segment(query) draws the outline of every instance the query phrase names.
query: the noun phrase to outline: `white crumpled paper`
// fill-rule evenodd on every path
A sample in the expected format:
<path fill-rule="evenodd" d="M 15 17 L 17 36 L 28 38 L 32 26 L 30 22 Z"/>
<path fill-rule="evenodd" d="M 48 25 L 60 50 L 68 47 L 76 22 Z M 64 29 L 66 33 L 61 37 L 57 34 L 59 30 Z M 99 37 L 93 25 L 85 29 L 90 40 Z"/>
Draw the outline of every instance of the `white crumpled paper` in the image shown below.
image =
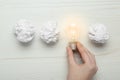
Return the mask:
<path fill-rule="evenodd" d="M 96 43 L 102 43 L 102 44 L 106 42 L 109 38 L 109 34 L 107 30 L 105 25 L 101 24 L 93 24 L 95 25 L 91 25 L 89 30 L 89 34 L 87 35 L 89 35 L 89 39 L 95 42 Z"/>
<path fill-rule="evenodd" d="M 48 22 L 42 26 L 42 27 L 40 31 L 40 37 L 44 42 L 48 44 L 51 43 L 56 43 L 58 41 L 59 37 L 59 31 L 57 29 L 57 23 L 54 21 L 50 21 Z"/>
<path fill-rule="evenodd" d="M 18 41 L 25 43 L 30 42 L 34 37 L 35 29 L 34 25 L 30 24 L 32 23 L 27 20 L 23 19 L 22 19 L 18 21 L 15 26 L 15 32 L 14 32 Z"/>

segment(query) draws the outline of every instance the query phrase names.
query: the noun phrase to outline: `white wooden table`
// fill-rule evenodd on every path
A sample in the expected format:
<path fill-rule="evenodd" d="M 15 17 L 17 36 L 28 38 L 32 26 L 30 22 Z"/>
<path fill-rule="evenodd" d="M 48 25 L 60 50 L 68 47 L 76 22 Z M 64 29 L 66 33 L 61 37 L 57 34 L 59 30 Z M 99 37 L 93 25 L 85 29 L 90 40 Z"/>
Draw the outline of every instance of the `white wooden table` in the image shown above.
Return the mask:
<path fill-rule="evenodd" d="M 16 22 L 20 19 L 28 19 L 33 21 L 38 29 L 38 32 L 43 22 L 45 22 L 49 20 L 57 20 L 59 24 L 59 28 L 61 28 L 61 25 L 66 17 L 71 16 L 73 16 L 79 19 L 82 15 L 88 24 L 95 23 L 102 23 L 106 25 L 110 33 L 110 39 L 105 46 L 96 46 L 89 41 L 87 35 L 86 35 L 80 39 L 81 42 L 96 55 L 97 63 L 99 67 L 99 70 L 94 79 L 95 80 L 120 80 L 120 45 L 119 47 L 120 41 L 120 8 L 120 0 L 0 0 L 0 53 L 0 80 L 66 80 L 67 70 L 67 65 L 66 52 L 65 48 L 67 44 L 67 43 L 62 37 L 56 45 L 52 46 L 48 46 L 40 41 L 37 33 L 36 36 L 32 43 L 28 45 L 23 45 L 16 41 L 15 37 L 12 32 L 12 30 Z M 88 27 L 85 28 L 88 29 Z"/>

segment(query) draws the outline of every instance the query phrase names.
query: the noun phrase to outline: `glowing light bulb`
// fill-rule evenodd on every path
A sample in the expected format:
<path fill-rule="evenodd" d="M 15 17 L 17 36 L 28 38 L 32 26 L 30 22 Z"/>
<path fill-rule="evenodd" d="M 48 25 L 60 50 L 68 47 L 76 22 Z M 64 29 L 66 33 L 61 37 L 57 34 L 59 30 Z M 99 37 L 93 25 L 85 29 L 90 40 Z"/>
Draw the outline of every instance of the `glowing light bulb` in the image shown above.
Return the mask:
<path fill-rule="evenodd" d="M 79 36 L 80 32 L 80 30 L 78 26 L 76 24 L 72 24 L 68 26 L 66 30 L 68 30 L 66 32 L 68 39 L 69 44 L 73 51 L 74 50 L 76 49 L 76 43 L 79 39 L 80 34 Z"/>

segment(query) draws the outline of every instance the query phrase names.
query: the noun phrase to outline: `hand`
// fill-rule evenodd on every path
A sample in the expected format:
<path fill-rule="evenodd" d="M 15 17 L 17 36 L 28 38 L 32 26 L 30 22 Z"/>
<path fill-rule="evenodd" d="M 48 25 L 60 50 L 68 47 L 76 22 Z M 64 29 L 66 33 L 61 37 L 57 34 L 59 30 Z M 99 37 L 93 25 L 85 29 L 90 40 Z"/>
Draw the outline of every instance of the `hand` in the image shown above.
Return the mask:
<path fill-rule="evenodd" d="M 71 48 L 69 47 L 67 47 L 68 61 L 68 73 L 67 80 L 91 80 L 93 76 L 94 76 L 98 69 L 97 65 L 96 64 L 95 56 L 88 51 L 81 43 L 77 42 L 77 48 L 80 55 L 82 59 L 83 63 L 81 64 L 77 64 L 74 59 L 73 54 L 73 52 Z"/>

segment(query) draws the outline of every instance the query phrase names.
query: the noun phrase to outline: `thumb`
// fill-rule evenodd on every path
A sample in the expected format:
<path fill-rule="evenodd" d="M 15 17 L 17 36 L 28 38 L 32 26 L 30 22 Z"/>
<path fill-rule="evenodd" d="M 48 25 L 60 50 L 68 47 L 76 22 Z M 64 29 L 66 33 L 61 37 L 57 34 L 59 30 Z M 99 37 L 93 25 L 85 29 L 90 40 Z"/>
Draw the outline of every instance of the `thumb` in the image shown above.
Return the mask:
<path fill-rule="evenodd" d="M 71 64 L 75 64 L 75 62 L 72 49 L 69 47 L 66 48 L 67 52 L 68 63 Z"/>

